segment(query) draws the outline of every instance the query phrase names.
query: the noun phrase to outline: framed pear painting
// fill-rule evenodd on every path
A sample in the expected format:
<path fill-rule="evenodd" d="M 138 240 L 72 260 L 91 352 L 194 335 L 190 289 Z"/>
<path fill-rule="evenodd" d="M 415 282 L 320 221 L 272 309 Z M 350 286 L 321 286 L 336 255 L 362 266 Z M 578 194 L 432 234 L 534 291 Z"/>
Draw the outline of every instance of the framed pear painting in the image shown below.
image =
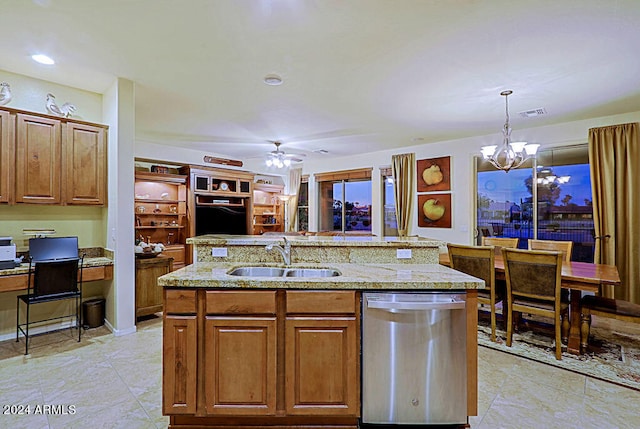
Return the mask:
<path fill-rule="evenodd" d="M 450 173 L 450 156 L 434 158 L 419 160 L 417 162 L 417 192 L 447 191 L 451 190 Z"/>
<path fill-rule="evenodd" d="M 418 195 L 418 227 L 451 228 L 451 193 L 438 193 L 432 194 Z"/>

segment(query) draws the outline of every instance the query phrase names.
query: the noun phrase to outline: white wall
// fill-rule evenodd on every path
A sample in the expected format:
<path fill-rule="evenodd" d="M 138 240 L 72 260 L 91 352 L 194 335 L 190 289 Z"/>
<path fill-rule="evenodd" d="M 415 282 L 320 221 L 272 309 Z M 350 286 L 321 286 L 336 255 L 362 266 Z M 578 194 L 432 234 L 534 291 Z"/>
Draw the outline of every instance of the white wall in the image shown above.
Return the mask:
<path fill-rule="evenodd" d="M 104 103 L 105 121 L 111 124 L 109 131 L 108 174 L 108 192 L 109 198 L 107 227 L 107 247 L 114 251 L 114 279 L 107 293 L 107 320 L 113 332 L 118 335 L 135 332 L 135 270 L 133 217 L 134 207 L 134 169 L 135 121 L 135 95 L 133 82 L 125 79 L 117 79 L 104 95 Z"/>
<path fill-rule="evenodd" d="M 41 113 L 48 114 L 45 105 L 47 93 L 54 94 L 58 105 L 69 102 L 75 105 L 77 109 L 72 118 L 97 123 L 102 123 L 102 94 L 95 93 L 17 74 L 0 70 L 0 82 L 6 82 L 11 86 L 12 100 L 5 106 L 8 107 Z"/>
<path fill-rule="evenodd" d="M 491 135 L 412 146 L 399 149 L 369 153 L 363 155 L 315 161 L 307 160 L 303 165 L 303 174 L 307 174 L 370 167 L 374 167 L 372 184 L 374 213 L 372 221 L 374 234 L 380 235 L 382 221 L 380 207 L 381 190 L 379 167 L 390 166 L 392 154 L 397 154 L 415 152 L 417 160 L 431 157 L 451 156 L 452 213 L 452 229 L 430 228 L 418 228 L 417 223 L 417 197 L 414 196 L 412 225 L 409 235 L 417 235 L 462 244 L 471 244 L 473 239 L 473 231 L 475 207 L 475 180 L 473 157 L 479 154 L 481 146 L 501 141 L 501 132 Z M 517 130 L 513 130 L 513 141 L 522 140 L 541 144 L 541 149 L 588 142 L 588 128 L 640 121 L 640 111 L 630 113 L 541 127 Z M 309 230 L 317 230 L 317 201 L 314 177 L 310 177 L 310 197 Z"/>

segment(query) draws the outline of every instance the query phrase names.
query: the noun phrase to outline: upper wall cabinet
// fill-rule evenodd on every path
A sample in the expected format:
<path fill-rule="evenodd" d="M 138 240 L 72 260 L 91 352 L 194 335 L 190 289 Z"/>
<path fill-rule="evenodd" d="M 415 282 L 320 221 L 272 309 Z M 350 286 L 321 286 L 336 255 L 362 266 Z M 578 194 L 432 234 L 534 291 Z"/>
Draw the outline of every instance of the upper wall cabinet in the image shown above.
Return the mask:
<path fill-rule="evenodd" d="M 63 156 L 62 161 L 63 171 L 66 177 L 66 185 L 63 189 L 64 196 L 67 204 L 98 205 L 105 205 L 106 181 L 106 141 L 104 128 L 91 125 L 67 122 L 66 127 L 66 139 L 63 138 L 64 147 L 66 152 Z"/>
<path fill-rule="evenodd" d="M 106 205 L 106 135 L 107 127 L 61 118 L 18 111 L 0 112 L 9 114 L 9 158 L 11 158 L 11 147 L 14 147 L 15 160 L 8 163 L 15 166 L 15 185 L 9 189 L 15 189 L 15 194 L 6 200 L 0 199 L 0 202 L 67 205 Z M 11 124 L 15 124 L 14 133 L 11 132 Z"/>
<path fill-rule="evenodd" d="M 13 195 L 12 190 L 12 184 L 14 168 L 13 151 L 13 145 L 10 139 L 10 122 L 12 119 L 7 111 L 0 111 L 0 203 L 7 203 L 11 200 Z"/>
<path fill-rule="evenodd" d="M 61 122 L 57 120 L 22 114 L 17 114 L 16 163 L 16 203 L 34 203 L 57 204 L 62 203 L 61 192 L 61 177 L 62 173 L 61 156 Z"/>

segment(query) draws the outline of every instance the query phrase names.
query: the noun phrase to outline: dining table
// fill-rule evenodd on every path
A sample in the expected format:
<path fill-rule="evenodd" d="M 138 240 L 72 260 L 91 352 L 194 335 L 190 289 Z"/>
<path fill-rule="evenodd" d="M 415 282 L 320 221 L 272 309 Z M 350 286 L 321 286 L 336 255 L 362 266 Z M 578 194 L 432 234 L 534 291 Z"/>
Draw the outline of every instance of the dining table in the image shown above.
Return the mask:
<path fill-rule="evenodd" d="M 580 301 L 583 291 L 599 294 L 602 286 L 607 285 L 617 286 L 621 284 L 618 270 L 615 265 L 610 265 L 584 262 L 572 261 L 569 262 L 563 261 L 562 265 L 561 282 L 561 287 L 570 291 L 570 329 L 567 346 L 567 352 L 574 354 L 581 354 L 580 339 L 580 330 L 581 318 Z M 504 261 L 501 253 L 496 252 L 495 259 L 495 263 L 496 279 L 505 279 Z M 440 253 L 439 258 L 440 265 L 450 266 L 450 262 L 448 253 Z"/>

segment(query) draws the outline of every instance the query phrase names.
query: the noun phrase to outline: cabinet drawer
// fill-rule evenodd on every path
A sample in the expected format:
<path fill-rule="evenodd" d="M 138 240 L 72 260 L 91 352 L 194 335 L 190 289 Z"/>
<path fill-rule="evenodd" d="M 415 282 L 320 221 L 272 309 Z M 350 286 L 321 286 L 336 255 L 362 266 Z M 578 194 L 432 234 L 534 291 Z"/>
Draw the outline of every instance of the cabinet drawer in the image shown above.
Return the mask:
<path fill-rule="evenodd" d="M 184 263 L 185 261 L 185 251 L 184 247 L 176 248 L 167 247 L 167 248 L 162 252 L 164 256 L 168 257 L 173 258 L 174 265 L 177 264 Z"/>
<path fill-rule="evenodd" d="M 276 291 L 206 291 L 206 314 L 276 314 Z"/>
<path fill-rule="evenodd" d="M 288 314 L 292 313 L 301 314 L 316 314 L 320 313 L 339 314 L 353 314 L 356 312 L 355 291 L 286 291 L 286 310 Z"/>
<path fill-rule="evenodd" d="M 197 310 L 196 290 L 180 289 L 165 289 L 165 311 L 168 313 L 189 314 L 195 314 Z"/>

